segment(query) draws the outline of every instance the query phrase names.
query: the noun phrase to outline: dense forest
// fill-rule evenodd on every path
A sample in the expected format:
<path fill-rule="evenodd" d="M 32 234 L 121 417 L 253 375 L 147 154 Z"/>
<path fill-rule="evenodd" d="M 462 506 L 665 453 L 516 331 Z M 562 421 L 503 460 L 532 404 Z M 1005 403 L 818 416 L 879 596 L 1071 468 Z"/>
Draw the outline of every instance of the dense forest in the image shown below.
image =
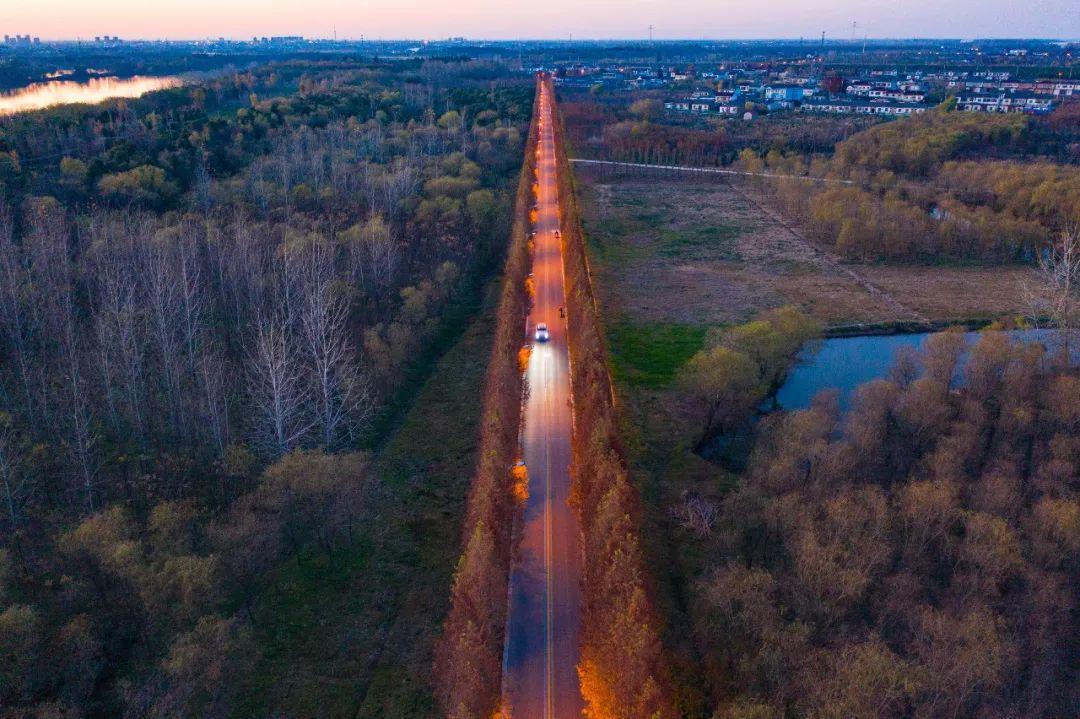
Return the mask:
<path fill-rule="evenodd" d="M 0 121 L 0 532 L 0 704 L 36 716 L 225 716 L 232 710 L 257 649 L 252 645 L 253 606 L 262 575 L 288 557 L 339 551 L 364 519 L 372 477 L 365 448 L 375 446 L 415 366 L 444 332 L 447 309 L 472 297 L 503 255 L 534 84 L 481 62 L 279 62 L 132 100 L 13 116 Z"/>
<path fill-rule="evenodd" d="M 836 145 L 831 157 L 813 157 L 773 150 L 764 155 L 744 149 L 738 164 L 749 171 L 826 178 L 826 182 L 791 179 L 770 180 L 764 184 L 788 217 L 807 228 L 811 237 L 848 258 L 860 260 L 940 262 L 944 260 L 988 262 L 1033 262 L 1050 243 L 1080 219 L 1080 171 L 1075 150 L 1080 146 L 1080 125 L 1073 107 L 1068 104 L 1047 118 L 1033 119 L 1023 116 L 988 116 L 950 111 L 948 106 L 865 130 Z"/>
<path fill-rule="evenodd" d="M 1080 586 L 1080 504 L 1078 500 L 1080 382 L 1056 354 L 996 332 L 985 333 L 966 355 L 964 333 L 948 332 L 931 337 L 921 354 L 900 354 L 888 378 L 860 386 L 848 411 L 839 412 L 836 394 L 822 393 L 808 410 L 767 416 L 740 486 L 721 498 L 696 493 L 685 498 L 680 520 L 688 541 L 701 545 L 705 566 L 689 592 L 693 640 L 715 717 L 1067 716 L 1078 706 L 1076 586 Z"/>

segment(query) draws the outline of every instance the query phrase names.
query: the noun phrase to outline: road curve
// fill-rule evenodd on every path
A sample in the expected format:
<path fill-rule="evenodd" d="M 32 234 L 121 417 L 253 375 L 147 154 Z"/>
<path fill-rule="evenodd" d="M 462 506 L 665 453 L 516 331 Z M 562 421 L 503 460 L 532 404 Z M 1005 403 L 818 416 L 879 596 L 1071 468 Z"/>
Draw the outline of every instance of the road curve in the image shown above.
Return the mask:
<path fill-rule="evenodd" d="M 514 719 L 567 719 L 581 716 L 583 706 L 576 669 L 579 653 L 581 556 L 580 533 L 576 517 L 569 505 L 572 421 L 569 353 L 565 320 L 559 310 L 566 305 L 561 241 L 556 235 L 559 219 L 550 87 L 542 84 L 538 157 L 539 191 L 533 271 L 536 293 L 527 329 L 532 336 L 537 323 L 546 323 L 550 331 L 549 342 L 535 342 L 527 370 L 528 396 L 523 413 L 523 458 L 529 470 L 529 495 L 524 511 L 520 548 L 511 570 L 503 691 L 504 705 Z"/>

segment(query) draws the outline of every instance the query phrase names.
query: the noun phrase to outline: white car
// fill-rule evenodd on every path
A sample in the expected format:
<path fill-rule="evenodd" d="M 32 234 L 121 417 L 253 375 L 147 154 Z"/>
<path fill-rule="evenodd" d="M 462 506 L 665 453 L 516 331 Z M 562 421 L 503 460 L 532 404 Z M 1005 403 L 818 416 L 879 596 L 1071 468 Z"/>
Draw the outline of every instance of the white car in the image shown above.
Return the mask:
<path fill-rule="evenodd" d="M 541 342 L 545 342 L 549 340 L 549 332 L 546 323 L 540 323 L 536 325 L 535 336 L 536 341 Z"/>

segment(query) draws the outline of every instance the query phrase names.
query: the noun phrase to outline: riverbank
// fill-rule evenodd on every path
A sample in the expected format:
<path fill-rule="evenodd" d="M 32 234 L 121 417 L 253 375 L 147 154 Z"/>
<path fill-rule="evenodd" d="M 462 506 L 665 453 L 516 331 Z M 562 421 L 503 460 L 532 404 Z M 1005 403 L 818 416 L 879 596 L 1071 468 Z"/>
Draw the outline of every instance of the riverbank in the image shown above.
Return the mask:
<path fill-rule="evenodd" d="M 111 76 L 103 77 L 92 77 L 83 82 L 61 79 L 32 84 L 12 92 L 0 94 L 0 117 L 67 104 L 95 104 L 112 98 L 137 98 L 147 93 L 180 86 L 184 82 L 176 76 L 157 77 L 135 76 L 124 79 Z"/>
<path fill-rule="evenodd" d="M 874 323 L 859 323 L 843 325 L 825 326 L 821 336 L 826 339 L 838 338 L 873 337 L 937 332 L 952 328 L 961 328 L 967 331 L 980 331 L 994 324 L 995 320 L 987 318 L 958 318 L 924 321 L 903 320 Z"/>

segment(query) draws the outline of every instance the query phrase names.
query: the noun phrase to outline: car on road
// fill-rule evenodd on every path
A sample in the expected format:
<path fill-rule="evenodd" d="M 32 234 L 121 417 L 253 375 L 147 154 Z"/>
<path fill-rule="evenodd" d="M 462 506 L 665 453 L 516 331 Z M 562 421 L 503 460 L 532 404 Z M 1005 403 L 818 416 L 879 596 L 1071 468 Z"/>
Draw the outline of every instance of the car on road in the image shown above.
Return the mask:
<path fill-rule="evenodd" d="M 535 338 L 537 342 L 545 342 L 549 340 L 549 332 L 546 323 L 540 323 L 536 325 Z"/>

